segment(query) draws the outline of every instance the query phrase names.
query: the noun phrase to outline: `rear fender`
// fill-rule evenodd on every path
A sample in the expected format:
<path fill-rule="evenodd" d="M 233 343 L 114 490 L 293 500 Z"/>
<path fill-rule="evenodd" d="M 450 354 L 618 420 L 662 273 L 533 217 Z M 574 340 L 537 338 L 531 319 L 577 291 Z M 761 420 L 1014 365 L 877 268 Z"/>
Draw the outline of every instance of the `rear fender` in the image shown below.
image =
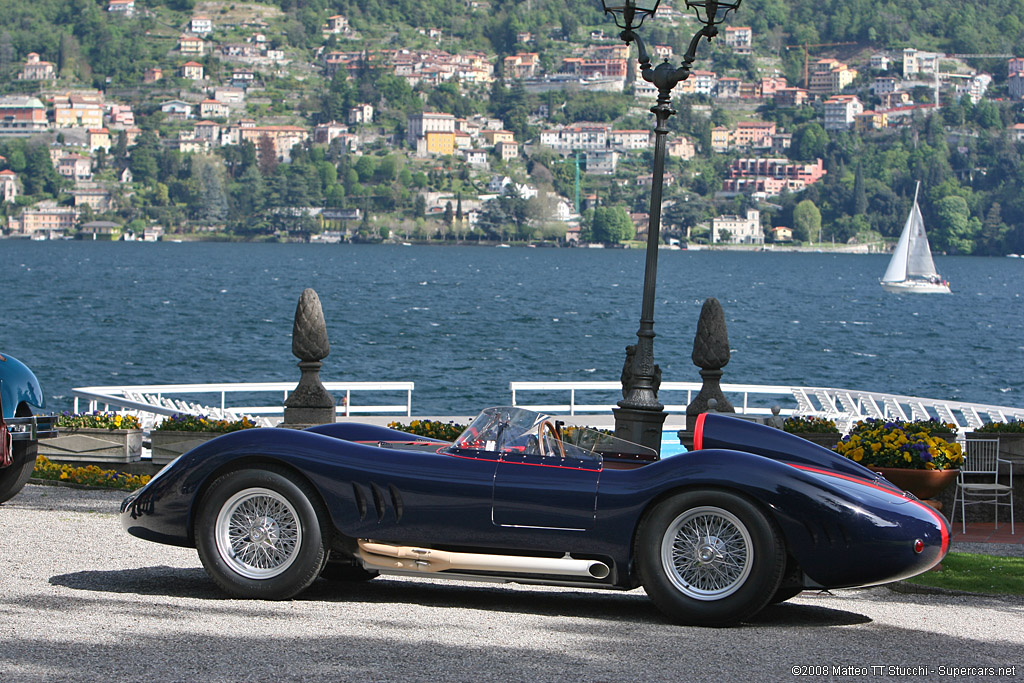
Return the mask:
<path fill-rule="evenodd" d="M 850 476 L 874 482 L 879 479 L 878 475 L 867 468 L 833 451 L 813 443 L 794 434 L 754 422 L 724 415 L 704 413 L 698 417 L 694 432 L 694 450 L 709 449 L 726 449 L 751 453 L 776 461 L 794 463 L 832 470 Z"/>
<path fill-rule="evenodd" d="M 897 490 L 819 466 L 787 464 L 747 452 L 705 449 L 682 454 L 643 469 L 664 484 L 659 499 L 681 490 L 716 488 L 740 493 L 760 506 L 779 525 L 787 550 L 801 566 L 807 587 L 839 587 L 892 581 L 924 571 L 939 561 L 949 549 L 949 530 L 944 520 L 930 508 Z M 913 551 L 914 541 L 921 539 L 926 547 L 920 552 Z M 663 464 L 676 463 L 669 471 Z"/>

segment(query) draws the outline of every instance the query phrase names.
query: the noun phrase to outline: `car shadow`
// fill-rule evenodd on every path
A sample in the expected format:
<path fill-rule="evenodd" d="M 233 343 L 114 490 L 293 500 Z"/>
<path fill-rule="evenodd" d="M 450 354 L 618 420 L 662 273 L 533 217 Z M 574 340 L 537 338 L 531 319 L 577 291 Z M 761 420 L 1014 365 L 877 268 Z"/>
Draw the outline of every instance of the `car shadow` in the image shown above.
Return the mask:
<path fill-rule="evenodd" d="M 380 578 L 366 582 L 343 582 L 318 580 L 295 599 L 299 601 L 386 604 L 411 604 L 429 607 L 460 608 L 561 617 L 581 617 L 604 621 L 670 624 L 670 620 L 653 605 L 642 590 L 623 592 L 566 588 L 562 593 L 548 587 L 541 591 L 514 584 L 485 583 L 477 584 Z M 51 577 L 49 583 L 75 590 L 220 601 L 230 600 L 201 568 L 184 568 L 159 565 L 126 570 L 80 571 Z M 767 607 L 743 627 L 801 627 L 844 626 L 871 622 L 865 615 L 820 606 L 785 603 Z"/>

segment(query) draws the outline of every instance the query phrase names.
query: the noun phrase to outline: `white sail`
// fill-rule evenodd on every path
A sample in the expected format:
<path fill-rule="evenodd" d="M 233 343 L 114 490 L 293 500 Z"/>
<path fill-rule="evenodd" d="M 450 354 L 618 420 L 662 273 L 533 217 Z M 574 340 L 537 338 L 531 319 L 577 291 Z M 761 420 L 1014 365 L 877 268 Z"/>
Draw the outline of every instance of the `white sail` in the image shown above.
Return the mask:
<path fill-rule="evenodd" d="M 907 279 L 907 271 L 908 257 L 910 246 L 910 237 L 911 236 L 914 213 L 913 209 L 908 217 L 887 268 L 882 278 L 882 282 L 901 282 Z M 915 199 L 915 209 L 917 207 Z"/>
<path fill-rule="evenodd" d="M 914 205 L 908 220 L 910 226 L 909 247 L 907 259 L 906 273 L 908 277 L 921 277 L 930 278 L 938 275 L 932 257 L 920 209 L 915 199 Z"/>
<path fill-rule="evenodd" d="M 911 212 L 908 216 L 895 249 L 881 281 L 884 288 L 896 292 L 912 291 L 924 293 L 949 293 L 949 286 L 938 275 L 931 254 L 922 216 L 917 200 L 920 183 L 918 183 Z"/>

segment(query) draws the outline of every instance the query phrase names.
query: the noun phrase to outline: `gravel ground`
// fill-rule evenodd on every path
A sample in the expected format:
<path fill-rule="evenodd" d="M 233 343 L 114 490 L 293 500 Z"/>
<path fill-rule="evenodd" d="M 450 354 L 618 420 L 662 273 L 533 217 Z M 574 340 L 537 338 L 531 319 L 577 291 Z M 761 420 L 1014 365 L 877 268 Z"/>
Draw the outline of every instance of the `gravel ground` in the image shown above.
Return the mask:
<path fill-rule="evenodd" d="M 557 681 L 852 680 L 893 678 L 922 681 L 1024 680 L 1024 600 L 960 595 L 903 594 L 883 588 L 803 595 L 764 611 L 752 623 L 730 629 L 687 628 L 668 624 L 640 590 L 624 593 L 538 587 L 384 578 L 355 586 L 318 582 L 298 599 L 283 603 L 226 599 L 206 576 L 194 550 L 156 545 L 123 533 L 115 514 L 122 493 L 30 485 L 0 509 L 0 681 L 299 681 Z"/>

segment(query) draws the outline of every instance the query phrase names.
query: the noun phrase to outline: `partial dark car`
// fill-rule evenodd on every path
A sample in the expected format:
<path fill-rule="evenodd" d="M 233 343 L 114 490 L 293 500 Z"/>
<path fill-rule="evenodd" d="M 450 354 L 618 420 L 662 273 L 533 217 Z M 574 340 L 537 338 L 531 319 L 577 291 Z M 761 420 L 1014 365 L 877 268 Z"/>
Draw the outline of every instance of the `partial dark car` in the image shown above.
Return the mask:
<path fill-rule="evenodd" d="M 863 586 L 899 580 L 933 568 L 949 550 L 949 528 L 942 515 L 858 464 L 791 434 L 740 419 L 710 413 L 697 419 L 694 450 L 662 459 L 651 450 L 600 432 L 563 425 L 557 419 L 516 407 L 485 409 L 454 443 L 439 442 L 376 426 L 348 423 L 324 425 L 305 430 L 259 429 L 227 434 L 184 454 L 121 504 L 121 521 L 131 535 L 157 542 L 195 548 L 210 577 L 230 596 L 287 600 L 319 578 L 362 581 L 384 573 L 628 590 L 641 586 L 668 617 L 682 624 L 726 625 L 750 618 L 770 603 L 784 601 L 803 590 Z"/>
<path fill-rule="evenodd" d="M 38 439 L 57 436 L 55 415 L 45 413 L 45 400 L 37 378 L 27 366 L 11 356 L 0 354 L 0 505 L 14 496 L 23 488 L 30 477 L 36 461 Z"/>

